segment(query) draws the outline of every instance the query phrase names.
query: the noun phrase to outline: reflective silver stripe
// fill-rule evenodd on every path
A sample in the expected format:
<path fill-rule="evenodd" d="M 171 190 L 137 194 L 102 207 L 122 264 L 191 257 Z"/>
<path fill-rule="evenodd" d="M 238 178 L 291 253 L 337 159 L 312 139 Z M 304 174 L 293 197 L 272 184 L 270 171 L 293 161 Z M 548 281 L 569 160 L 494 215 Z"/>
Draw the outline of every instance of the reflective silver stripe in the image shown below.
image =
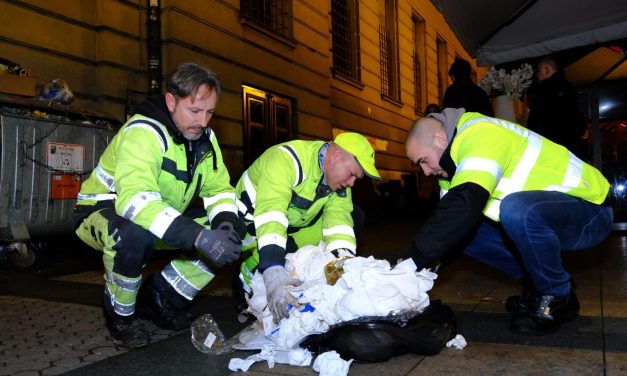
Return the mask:
<path fill-rule="evenodd" d="M 305 172 L 303 169 L 301 169 L 299 161 L 296 158 L 285 146 L 282 146 L 278 148 L 280 149 L 288 155 L 289 155 L 293 162 L 295 171 L 295 175 L 294 180 L 293 187 L 299 184 L 300 182 L 305 181 L 306 177 Z M 299 182 L 299 176 L 302 172 L 302 178 Z"/>
<path fill-rule="evenodd" d="M 114 177 L 108 173 L 101 167 L 100 163 L 95 167 L 95 172 L 96 176 L 101 183 L 111 192 L 115 192 L 115 184 Z"/>
<path fill-rule="evenodd" d="M 125 129 L 125 132 L 133 128 L 140 128 L 148 130 L 153 133 L 159 142 L 159 143 L 164 154 L 169 146 L 170 142 L 167 136 L 165 138 L 168 145 L 164 145 L 162 137 L 154 128 L 149 125 L 141 122 L 147 122 L 156 126 L 160 128 L 164 135 L 168 135 L 168 131 L 161 124 L 147 120 L 146 118 L 140 118 L 138 123 L 133 124 L 129 126 Z"/>
<path fill-rule="evenodd" d="M 484 209 L 484 214 L 491 219 L 495 221 L 499 221 L 500 219 L 500 208 L 501 200 L 497 199 L 495 199 L 486 207 L 488 208 Z"/>
<path fill-rule="evenodd" d="M 345 240 L 335 240 L 328 244 L 326 248 L 327 251 L 332 251 L 338 249 L 345 248 L 353 252 L 354 253 L 356 249 L 356 245 L 355 244 Z"/>
<path fill-rule="evenodd" d="M 524 152 L 510 177 L 501 179 L 495 190 L 504 193 L 499 197 L 502 199 L 509 194 L 513 192 L 518 192 L 522 190 L 532 170 L 536 163 L 541 151 L 542 137 L 534 132 L 529 132 L 528 144 Z"/>
<path fill-rule="evenodd" d="M 215 134 L 212 130 L 211 128 L 207 128 L 206 132 L 209 133 L 209 138 L 211 142 L 212 140 L 212 142 L 216 140 L 216 138 Z"/>
<path fill-rule="evenodd" d="M 204 262 L 200 260 L 195 260 L 191 263 L 194 265 L 200 270 L 204 273 L 213 277 L 215 275 L 214 274 Z"/>
<path fill-rule="evenodd" d="M 503 171 L 500 165 L 495 161 L 490 159 L 477 157 L 469 157 L 462 160 L 456 170 L 456 173 L 463 171 L 469 170 L 480 171 L 484 171 L 489 173 L 494 176 L 497 182 L 502 178 Z"/>
<path fill-rule="evenodd" d="M 149 231 L 159 238 L 163 238 L 164 234 L 174 220 L 176 218 L 181 215 L 175 208 L 167 207 L 158 214 L 151 224 Z"/>
<path fill-rule="evenodd" d="M 256 236 L 252 236 L 247 234 L 245 238 L 242 241 L 242 246 L 245 247 L 249 246 L 250 245 L 255 241 L 256 241 Z"/>
<path fill-rule="evenodd" d="M 107 275 L 107 280 L 114 285 L 125 291 L 132 292 L 137 292 L 141 284 L 141 278 L 131 279 L 125 278 L 119 275 L 108 272 Z"/>
<path fill-rule="evenodd" d="M 128 304 L 121 303 L 121 302 L 116 299 L 114 305 L 114 312 L 119 315 L 124 316 L 129 316 L 133 314 L 135 310 L 135 302 Z"/>
<path fill-rule="evenodd" d="M 230 212 L 236 214 L 237 214 L 238 210 L 237 206 L 233 203 L 225 203 L 217 205 L 209 212 L 208 216 L 209 222 L 213 221 L 214 217 L 220 213 L 223 212 Z"/>
<path fill-rule="evenodd" d="M 581 182 L 583 171 L 583 162 L 577 157 L 573 154 L 569 152 L 569 160 L 567 170 L 561 183 L 562 184 L 558 186 L 554 185 L 549 186 L 544 190 L 554 191 L 565 192 L 569 191 L 578 187 Z"/>
<path fill-rule="evenodd" d="M 448 192 L 448 190 L 440 189 L 440 198 L 444 197 Z"/>
<path fill-rule="evenodd" d="M 87 200 L 94 200 L 98 201 L 113 200 L 117 199 L 117 194 L 80 194 L 76 197 L 78 201 Z"/>
<path fill-rule="evenodd" d="M 191 301 L 197 295 L 200 290 L 198 289 L 189 282 L 183 276 L 176 268 L 171 262 L 161 271 L 161 274 L 172 287 L 182 296 Z"/>
<path fill-rule="evenodd" d="M 484 210 L 484 214 L 493 220 L 498 221 L 500 217 L 500 206 L 501 202 L 505 197 L 514 192 L 518 192 L 522 190 L 540 154 L 542 145 L 542 140 L 541 136 L 533 132 L 528 132 L 528 144 L 520 160 L 514 170 L 511 177 L 507 178 L 502 178 L 495 189 L 495 191 L 500 192 L 498 199 L 494 199 Z"/>
<path fill-rule="evenodd" d="M 262 236 L 258 238 L 258 247 L 256 248 L 260 249 L 265 246 L 267 245 L 271 245 L 273 244 L 281 247 L 284 248 L 286 247 L 286 238 L 279 234 L 275 233 L 271 233 Z"/>
<path fill-rule="evenodd" d="M 157 201 L 161 201 L 161 196 L 159 192 L 141 192 L 133 196 L 121 213 L 121 216 L 132 221 L 136 218 L 136 217 L 144 208 L 149 202 Z"/>
<path fill-rule="evenodd" d="M 248 209 L 243 202 L 238 199 L 237 201 L 236 199 L 236 204 L 240 213 L 243 215 L 246 220 L 253 221 L 254 219 L 253 215 L 252 214 L 248 212 Z"/>
<path fill-rule="evenodd" d="M 323 229 L 322 232 L 323 236 L 329 236 L 335 234 L 339 234 L 346 235 L 354 237 L 354 231 L 352 227 L 347 225 L 337 225 L 339 226 L 335 226 L 328 229 Z"/>
<path fill-rule="evenodd" d="M 524 128 L 522 128 L 513 123 L 501 119 L 495 118 L 479 118 L 466 122 L 459 127 L 458 133 L 460 133 L 467 128 L 473 125 L 478 123 L 487 122 L 499 125 L 509 130 L 514 132 L 523 137 L 527 137 L 532 132 Z"/>
<path fill-rule="evenodd" d="M 271 211 L 258 215 L 254 215 L 254 220 L 255 228 L 259 228 L 265 224 L 272 222 L 277 222 L 287 229 L 289 223 L 288 219 L 284 213 L 280 211 Z"/>
<path fill-rule="evenodd" d="M 113 306 L 115 313 L 122 316 L 129 316 L 133 314 L 135 310 L 135 302 L 128 304 L 121 303 L 120 301 L 116 300 L 109 288 L 109 285 L 105 285 L 105 294 L 109 300 L 111 306 Z"/>
<path fill-rule="evenodd" d="M 203 198 L 203 203 L 205 208 L 206 208 L 214 204 L 219 200 L 228 199 L 234 202 L 236 198 L 235 193 L 231 192 L 223 192 L 207 198 L 207 197 Z"/>
<path fill-rule="evenodd" d="M 244 174 L 244 184 L 245 188 L 250 200 L 253 207 L 254 208 L 255 207 L 256 199 L 256 191 L 252 182 L 249 177 L 248 172 L 247 170 Z"/>
<path fill-rule="evenodd" d="M 242 272 L 240 272 L 239 277 L 240 281 L 242 282 L 242 286 L 245 292 L 249 294 L 252 294 L 252 289 L 244 279 Z M 249 278 L 252 279 L 252 275 L 249 271 L 247 274 L 249 274 Z"/>

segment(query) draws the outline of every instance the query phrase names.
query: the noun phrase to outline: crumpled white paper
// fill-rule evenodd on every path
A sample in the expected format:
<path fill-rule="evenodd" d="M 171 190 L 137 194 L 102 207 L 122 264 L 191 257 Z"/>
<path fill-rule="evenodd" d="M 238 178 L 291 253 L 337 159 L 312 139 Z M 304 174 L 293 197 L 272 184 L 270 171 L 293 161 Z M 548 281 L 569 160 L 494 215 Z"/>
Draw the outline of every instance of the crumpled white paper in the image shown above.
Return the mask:
<path fill-rule="evenodd" d="M 314 371 L 319 372 L 320 376 L 345 376 L 348 374 L 349 368 L 353 360 L 346 361 L 341 358 L 339 354 L 335 351 L 329 351 L 319 355 L 314 362 L 313 367 Z"/>
<path fill-rule="evenodd" d="M 240 370 L 246 372 L 254 363 L 265 360 L 268 364 L 268 368 L 273 368 L 276 363 L 293 365 L 298 366 L 310 366 L 312 359 L 312 354 L 307 349 L 297 348 L 290 350 L 275 350 L 272 345 L 264 345 L 260 353 L 249 356 L 245 359 L 237 358 L 230 359 L 228 368 L 232 371 L 236 371 Z"/>
<path fill-rule="evenodd" d="M 319 246 L 306 246 L 286 256 L 286 268 L 292 277 L 303 281 L 302 285 L 290 288 L 290 292 L 304 306 L 308 303 L 314 310 L 303 311 L 303 307 L 293 307 L 289 312 L 289 317 L 282 319 L 279 325 L 275 324 L 267 306 L 265 286 L 261 273 L 256 272 L 251 282 L 252 297 L 247 299 L 249 306 L 248 310 L 258 319 L 257 335 L 248 335 L 250 341 L 240 337 L 240 342 L 249 349 L 252 342 L 263 344 L 259 339 L 262 333 L 273 345 L 264 344 L 261 353 L 233 363 L 234 366 L 244 366 L 251 361 L 267 360 L 270 368 L 274 365 L 268 358 L 278 351 L 292 351 L 309 335 L 326 332 L 332 325 L 366 316 L 386 316 L 393 312 L 412 311 L 423 311 L 429 304 L 428 292 L 432 287 L 438 275 L 423 268 L 419 273 L 412 259 L 404 260 L 392 268 L 387 260 L 378 260 L 371 257 L 352 257 L 344 261 L 344 273 L 333 286 L 327 285 L 323 266 L 336 259 L 331 253 L 324 252 L 325 246 L 323 242 Z M 319 361 L 325 363 L 325 359 L 332 355 L 326 355 Z M 269 352 L 267 348 L 272 348 L 275 352 Z"/>
<path fill-rule="evenodd" d="M 446 345 L 447 348 L 454 347 L 457 349 L 462 349 L 466 347 L 467 343 L 465 339 L 461 334 L 457 334 L 454 338 L 447 342 Z"/>
<path fill-rule="evenodd" d="M 306 246 L 286 256 L 286 268 L 292 276 L 304 282 L 302 285 L 290 289 L 291 293 L 304 305 L 308 303 L 316 309 L 312 312 L 300 312 L 298 308 L 291 309 L 289 318 L 281 320 L 278 328 L 273 322 L 272 316 L 267 307 L 265 288 L 261 274 L 256 272 L 251 282 L 253 296 L 248 300 L 249 310 L 262 324 L 267 337 L 284 349 L 290 349 L 309 334 L 326 332 L 331 325 L 365 316 L 386 316 L 392 312 L 407 311 L 421 311 L 429 305 L 428 291 L 432 288 L 437 275 L 425 269 L 419 272 L 411 259 L 404 260 L 392 268 L 388 261 L 361 257 L 355 257 L 344 260 L 344 273 L 334 286 L 327 285 L 323 266 L 335 259 L 331 253 L 324 252 L 324 243 L 318 246 Z"/>

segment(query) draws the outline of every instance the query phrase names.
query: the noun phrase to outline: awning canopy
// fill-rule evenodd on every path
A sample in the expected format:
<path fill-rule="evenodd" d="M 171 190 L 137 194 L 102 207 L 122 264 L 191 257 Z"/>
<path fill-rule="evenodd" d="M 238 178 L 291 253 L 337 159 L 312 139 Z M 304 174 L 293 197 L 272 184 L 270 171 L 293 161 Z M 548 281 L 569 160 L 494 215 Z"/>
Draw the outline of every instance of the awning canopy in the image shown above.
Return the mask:
<path fill-rule="evenodd" d="M 480 66 L 496 65 L 509 69 L 517 66 L 524 61 L 534 65 L 541 56 L 554 55 L 563 68 L 569 81 L 586 92 L 596 91 L 599 102 L 599 117 L 606 120 L 627 118 L 627 35 L 627 0 L 472 0 L 431 0 L 442 13 L 467 52 L 476 59 Z"/>
<path fill-rule="evenodd" d="M 477 59 L 477 63 L 482 66 L 495 65 L 542 56 L 568 49 L 619 40 L 627 38 L 627 3 L 623 0 L 510 0 L 506 1 L 490 0 L 432 0 L 436 7 L 440 10 L 468 53 Z"/>

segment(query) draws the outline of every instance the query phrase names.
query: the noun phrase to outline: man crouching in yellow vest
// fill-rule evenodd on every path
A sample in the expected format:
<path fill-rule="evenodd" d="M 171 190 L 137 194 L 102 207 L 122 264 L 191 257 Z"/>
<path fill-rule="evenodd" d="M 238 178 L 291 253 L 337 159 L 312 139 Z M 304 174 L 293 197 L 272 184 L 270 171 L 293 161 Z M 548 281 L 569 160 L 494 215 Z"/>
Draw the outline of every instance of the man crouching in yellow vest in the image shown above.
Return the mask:
<path fill-rule="evenodd" d="M 306 245 L 318 245 L 321 240 L 325 243 L 327 252 L 334 252 L 337 256 L 354 255 L 356 247 L 354 221 L 357 211 L 353 208 L 351 188 L 357 180 L 365 175 L 375 179 L 381 179 L 375 167 L 374 150 L 366 138 L 356 133 L 341 133 L 332 142 L 295 140 L 274 146 L 265 151 L 244 173 L 236 186 L 239 210 L 247 225 L 248 235 L 244 240 L 244 248 L 254 252 L 242 265 L 240 277 L 246 289 L 256 268 L 262 273 L 267 293 L 268 305 L 275 321 L 287 316 L 287 307 L 290 297 L 284 294 L 285 286 L 301 284 L 290 277 L 284 267 L 286 254 Z"/>
<path fill-rule="evenodd" d="M 454 248 L 460 247 L 466 255 L 498 269 L 523 282 L 523 294 L 507 298 L 506 307 L 512 315 L 511 330 L 518 333 L 543 334 L 558 330 L 561 323 L 577 318 L 579 305 L 570 276 L 561 263 L 561 252 L 589 248 L 601 242 L 609 233 L 613 220 L 613 212 L 607 201 L 610 184 L 598 170 L 582 161 L 565 148 L 517 124 L 460 109 L 447 108 L 441 113 L 434 113 L 416 121 L 409 131 L 406 143 L 407 157 L 420 166 L 425 174 L 438 176 L 441 190 L 441 199 L 436 209 L 421 228 L 412 243 L 409 255 L 420 269 L 435 263 Z"/>
<path fill-rule="evenodd" d="M 241 235 L 245 234 L 243 224 L 238 217 L 235 194 L 215 134 L 208 126 L 221 94 L 221 84 L 216 74 L 207 68 L 193 63 L 184 63 L 166 80 L 166 94 L 155 94 L 136 106 L 136 112 L 112 139 L 89 178 L 82 184 L 75 209 L 76 233 L 86 244 L 103 253 L 105 283 L 103 305 L 106 322 L 114 343 L 127 347 L 141 347 L 150 342 L 150 332 L 137 318 L 149 319 L 162 329 L 177 330 L 188 328 L 195 317 L 186 309 L 222 266 L 238 259 L 241 251 Z M 142 281 L 143 270 L 155 249 L 184 249 L 187 255 L 178 255 L 165 268 Z M 193 202 L 201 198 L 204 208 L 195 208 Z"/>

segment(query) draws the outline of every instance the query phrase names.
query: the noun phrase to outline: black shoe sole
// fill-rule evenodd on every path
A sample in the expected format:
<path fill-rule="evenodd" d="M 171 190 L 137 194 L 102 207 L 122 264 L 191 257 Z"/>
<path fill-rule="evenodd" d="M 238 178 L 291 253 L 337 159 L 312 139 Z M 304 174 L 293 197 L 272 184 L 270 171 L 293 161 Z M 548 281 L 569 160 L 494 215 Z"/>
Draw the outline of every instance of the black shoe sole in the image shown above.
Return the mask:
<path fill-rule="evenodd" d="M 514 321 L 518 317 L 522 316 L 515 316 L 510 324 L 510 329 L 513 333 L 518 334 L 530 336 L 540 336 L 555 333 L 560 329 L 562 324 L 572 321 L 578 317 L 578 313 L 565 317 L 560 318 L 560 320 L 552 325 L 554 326 L 543 329 L 529 327 L 525 327 L 521 326 L 520 327 L 514 326 Z M 529 317 L 525 316 L 530 321 L 537 322 Z"/>

